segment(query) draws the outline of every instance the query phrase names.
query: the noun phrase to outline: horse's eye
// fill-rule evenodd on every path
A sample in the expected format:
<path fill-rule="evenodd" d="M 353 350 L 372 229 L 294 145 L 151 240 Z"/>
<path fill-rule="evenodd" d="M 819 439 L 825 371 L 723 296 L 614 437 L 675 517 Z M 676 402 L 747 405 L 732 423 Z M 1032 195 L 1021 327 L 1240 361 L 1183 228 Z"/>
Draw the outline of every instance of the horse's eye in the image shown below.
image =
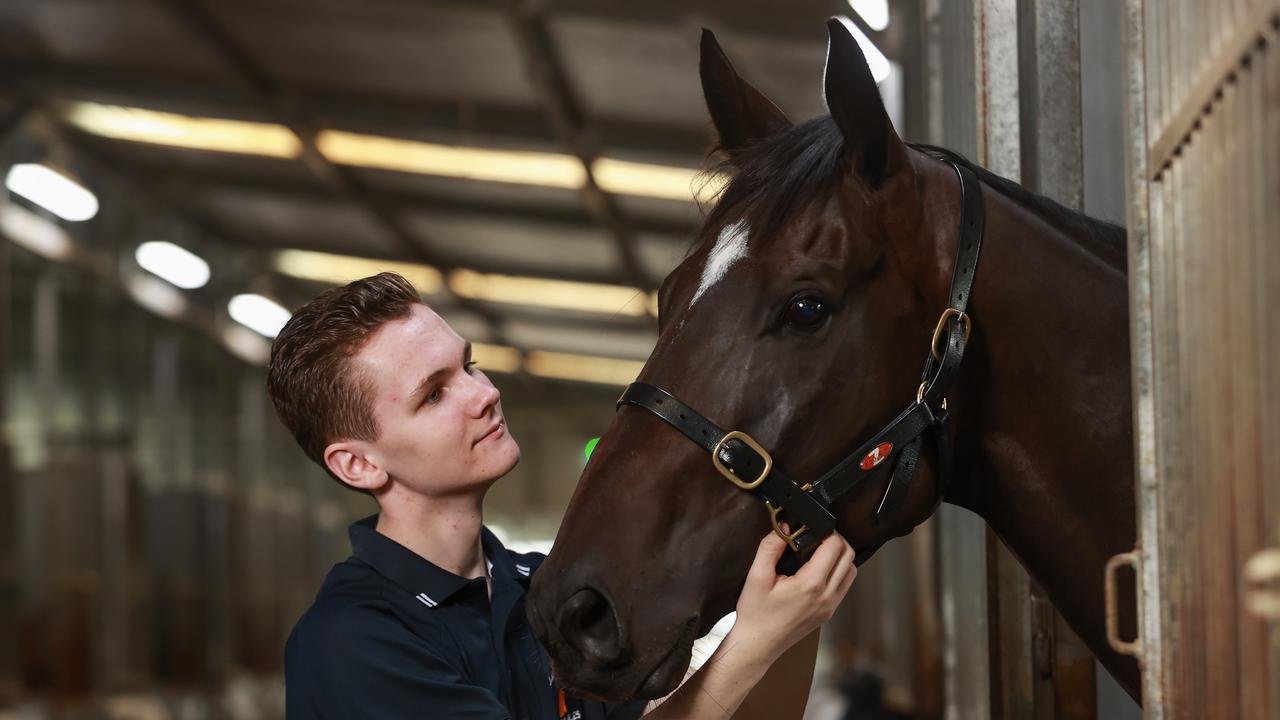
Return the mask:
<path fill-rule="evenodd" d="M 787 324 L 800 329 L 813 329 L 821 325 L 830 312 L 827 304 L 817 297 L 807 296 L 792 300 L 785 313 L 785 320 Z"/>

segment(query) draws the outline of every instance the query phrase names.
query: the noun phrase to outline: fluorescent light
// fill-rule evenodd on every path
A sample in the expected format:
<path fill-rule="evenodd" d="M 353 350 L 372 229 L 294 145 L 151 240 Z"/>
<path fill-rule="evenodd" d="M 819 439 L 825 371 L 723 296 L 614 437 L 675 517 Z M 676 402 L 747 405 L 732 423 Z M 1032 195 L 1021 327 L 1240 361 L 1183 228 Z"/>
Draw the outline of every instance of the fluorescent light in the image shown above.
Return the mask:
<path fill-rule="evenodd" d="M 459 296 L 470 299 L 639 317 L 647 313 L 656 315 L 656 295 L 630 287 L 532 277 L 480 273 L 465 268 L 450 273 L 448 281 L 451 288 Z M 276 252 L 274 263 L 276 270 L 291 277 L 336 284 L 343 284 L 384 271 L 396 272 L 405 277 L 424 295 L 437 293 L 444 288 L 444 278 L 436 268 L 425 265 L 291 249 Z"/>
<path fill-rule="evenodd" d="M 210 271 L 208 263 L 198 256 L 179 246 L 165 241 L 151 241 L 142 243 L 135 252 L 135 258 L 140 267 L 182 289 L 195 289 L 203 286 L 209 281 Z"/>
<path fill-rule="evenodd" d="M 647 312 L 647 293 L 632 287 L 539 278 L 480 273 L 471 270 L 461 269 L 451 272 L 448 279 L 449 287 L 459 296 L 470 299 L 503 303 L 530 305 L 552 308 L 630 316 L 644 316 Z"/>
<path fill-rule="evenodd" d="M 220 332 L 224 344 L 231 353 L 248 363 L 262 366 L 268 363 L 270 352 L 270 343 L 262 336 L 240 325 L 227 324 Z"/>
<path fill-rule="evenodd" d="M 211 151 L 292 158 L 301 154 L 301 143 L 289 129 L 278 124 L 190 116 L 166 112 L 77 101 L 71 105 L 66 115 L 68 122 L 89 133 L 122 140 Z"/>
<path fill-rule="evenodd" d="M 165 318 L 177 319 L 187 312 L 187 300 L 179 290 L 154 277 L 141 274 L 133 274 L 125 279 L 125 287 L 128 292 L 139 305 Z"/>
<path fill-rule="evenodd" d="M 578 190 L 586 184 L 587 172 L 579 158 L 567 153 L 525 151 L 451 145 L 326 129 L 317 133 L 316 144 L 322 154 L 332 162 L 352 166 L 485 181 L 524 184 Z M 302 148 L 299 139 L 284 125 L 192 116 L 144 109 L 75 101 L 65 113 L 65 121 L 87 132 L 116 139 L 193 149 L 288 158 L 298 157 Z M 726 179 L 715 177 L 703 184 L 694 168 L 599 158 L 591 166 L 600 188 L 612 193 L 679 200 L 710 199 Z"/>
<path fill-rule="evenodd" d="M 350 256 L 291 249 L 278 252 L 275 257 L 276 270 L 284 274 L 303 279 L 341 285 L 386 271 L 398 273 L 411 282 L 421 295 L 437 293 L 443 286 L 442 275 L 436 268 L 421 264 L 389 261 Z"/>
<path fill-rule="evenodd" d="M 477 362 L 479 368 L 487 373 L 493 371 L 507 373 L 514 373 L 520 369 L 522 362 L 521 352 L 517 349 L 505 346 L 482 343 L 472 343 L 472 359 Z"/>
<path fill-rule="evenodd" d="M 64 220 L 73 222 L 89 220 L 97 214 L 99 206 L 96 196 L 77 182 L 63 174 L 43 165 L 26 163 L 13 165 L 6 178 L 6 185 L 10 191 L 40 206 Z"/>
<path fill-rule="evenodd" d="M 841 15 L 838 19 L 843 23 L 857 41 L 863 52 L 870 70 L 876 83 L 880 83 L 889 76 L 891 69 L 888 59 L 878 48 L 858 27 L 849 17 Z"/>
<path fill-rule="evenodd" d="M 255 294 L 241 294 L 232 298 L 228 305 L 228 312 L 233 320 L 266 337 L 274 338 L 288 321 L 292 315 L 287 310 L 275 302 L 263 296 Z"/>
<path fill-rule="evenodd" d="M 576 157 L 559 153 L 520 151 L 454 146 L 329 130 L 324 130 L 317 136 L 317 147 L 332 163 L 470 179 L 576 189 L 582 187 L 586 179 L 585 169 Z"/>
<path fill-rule="evenodd" d="M 543 377 L 624 386 L 635 380 L 644 365 L 644 361 L 625 360 L 621 359 L 542 351 L 531 351 L 528 355 L 525 366 L 526 371 L 533 375 Z"/>
<path fill-rule="evenodd" d="M 62 227 L 16 205 L 6 204 L 0 207 L 0 230 L 13 242 L 49 260 L 60 261 L 70 258 L 74 250 L 74 242 Z"/>
<path fill-rule="evenodd" d="M 705 178 L 698 170 L 692 168 L 633 162 L 604 157 L 596 159 L 592 165 L 592 174 L 601 189 L 611 193 L 687 201 L 695 200 L 707 202 L 714 198 L 728 180 L 727 175 L 713 175 Z"/>
<path fill-rule="evenodd" d="M 889 23 L 889 9 L 888 0 L 848 0 L 848 4 L 863 20 L 871 29 L 878 32 L 886 29 Z"/>

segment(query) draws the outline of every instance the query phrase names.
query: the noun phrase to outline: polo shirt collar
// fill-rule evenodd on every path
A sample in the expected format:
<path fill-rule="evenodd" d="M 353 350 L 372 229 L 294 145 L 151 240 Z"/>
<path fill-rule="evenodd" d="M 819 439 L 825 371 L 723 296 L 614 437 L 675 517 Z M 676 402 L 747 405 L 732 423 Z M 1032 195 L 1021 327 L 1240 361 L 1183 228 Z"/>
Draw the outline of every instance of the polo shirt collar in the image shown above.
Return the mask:
<path fill-rule="evenodd" d="M 381 574 L 407 590 L 428 607 L 435 607 L 478 579 L 468 579 L 441 568 L 376 530 L 378 515 L 376 514 L 351 524 L 349 531 L 354 556 L 371 566 Z M 527 577 L 514 567 L 514 563 L 500 541 L 486 528 L 482 528 L 482 547 L 496 585 L 500 577 L 527 581 Z"/>

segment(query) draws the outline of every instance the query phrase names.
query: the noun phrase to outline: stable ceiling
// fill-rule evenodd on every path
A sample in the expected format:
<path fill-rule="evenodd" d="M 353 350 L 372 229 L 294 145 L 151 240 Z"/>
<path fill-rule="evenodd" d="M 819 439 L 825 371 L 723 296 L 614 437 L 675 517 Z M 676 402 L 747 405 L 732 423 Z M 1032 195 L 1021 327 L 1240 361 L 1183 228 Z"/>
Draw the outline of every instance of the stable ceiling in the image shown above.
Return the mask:
<path fill-rule="evenodd" d="M 96 180 L 126 183 L 156 222 L 135 227 L 139 236 L 165 234 L 207 251 L 219 279 L 200 299 L 219 308 L 217 294 L 263 287 L 287 305 L 298 304 L 324 285 L 282 276 L 265 261 L 275 249 L 294 248 L 508 274 L 615 284 L 651 291 L 681 258 L 700 222 L 696 203 L 611 192 L 594 185 L 564 189 L 336 165 L 306 150 L 297 158 L 273 158 L 152 145 L 95 136 L 63 121 L 69 109 L 84 101 L 184 114 L 282 124 L 307 142 L 326 129 L 474 147 L 564 153 L 589 163 L 601 157 L 696 169 L 705 167 L 711 139 L 697 75 L 699 28 L 712 28 L 740 71 L 796 120 L 823 112 L 819 89 L 829 15 L 850 13 L 844 0 L 791 0 L 787 2 L 559 0 L 541 2 L 462 0 L 35 0 L 0 4 L 0 55 L 7 98 L 19 106 L 23 99 L 56 128 L 55 137 Z M 475 339 L 520 347 L 642 359 L 656 338 L 652 317 L 540 309 L 454 297 L 445 289 L 431 300 Z M 868 32 L 891 58 L 899 54 L 900 33 L 892 23 L 885 33 Z"/>

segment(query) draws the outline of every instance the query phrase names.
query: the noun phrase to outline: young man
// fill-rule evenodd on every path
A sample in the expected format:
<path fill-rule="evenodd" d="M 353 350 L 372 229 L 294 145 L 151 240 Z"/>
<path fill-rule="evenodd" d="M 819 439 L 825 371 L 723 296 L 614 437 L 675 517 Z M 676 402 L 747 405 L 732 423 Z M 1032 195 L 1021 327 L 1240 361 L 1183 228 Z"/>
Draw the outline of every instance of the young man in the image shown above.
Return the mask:
<path fill-rule="evenodd" d="M 345 486 L 372 495 L 380 512 L 350 527 L 353 556 L 330 571 L 314 603 L 293 629 L 285 653 L 288 718 L 462 718 L 552 720 L 635 718 L 646 708 L 643 702 L 612 706 L 568 696 L 554 684 L 546 653 L 535 641 L 524 616 L 523 595 L 543 556 L 508 552 L 482 524 L 486 490 L 516 465 L 521 453 L 504 420 L 498 391 L 471 359 L 470 346 L 421 301 L 413 286 L 397 274 L 385 273 L 325 292 L 298 310 L 273 343 L 267 389 L 279 415 L 306 453 Z M 739 600 L 737 622 L 712 659 L 649 717 L 726 718 L 734 715 L 754 686 L 779 685 L 771 703 L 753 703 L 774 718 L 802 713 L 816 647 L 816 628 L 831 615 L 855 576 L 852 549 L 837 536 L 828 539 L 796 576 L 779 578 L 773 568 L 785 545 L 771 533 L 762 543 Z M 783 662 L 775 663 L 799 638 L 806 638 Z"/>

